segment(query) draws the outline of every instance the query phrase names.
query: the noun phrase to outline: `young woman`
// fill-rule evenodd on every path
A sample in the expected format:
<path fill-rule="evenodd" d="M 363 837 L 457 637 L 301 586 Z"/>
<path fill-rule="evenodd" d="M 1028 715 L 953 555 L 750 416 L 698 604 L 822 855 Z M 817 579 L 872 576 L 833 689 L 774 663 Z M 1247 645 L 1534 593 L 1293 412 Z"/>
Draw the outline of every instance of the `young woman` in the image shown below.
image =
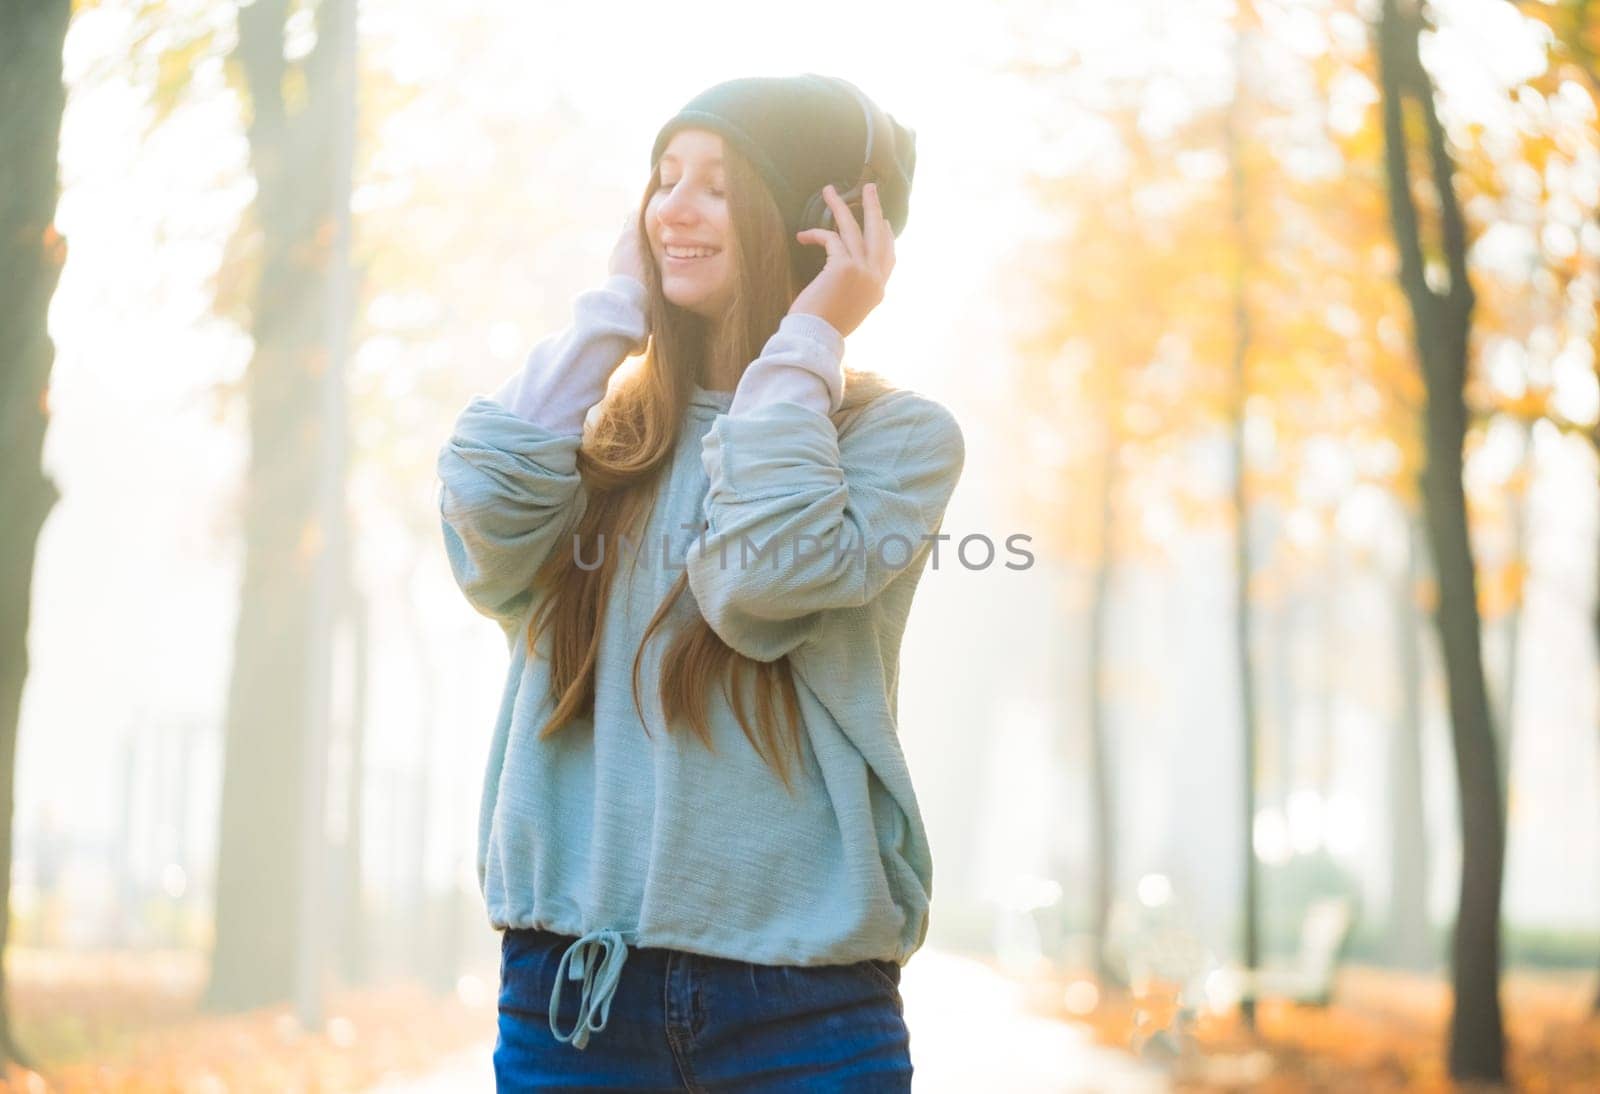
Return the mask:
<path fill-rule="evenodd" d="M 578 295 L 571 327 L 544 340 L 493 398 L 473 397 L 439 456 L 441 516 L 449 561 L 468 602 L 503 626 L 512 653 L 481 800 L 478 875 L 491 924 L 504 931 L 495 1068 L 499 1089 L 907 1091 L 912 1068 L 898 980 L 926 936 L 932 873 L 928 842 L 897 734 L 898 651 L 910 606 L 964 463 L 963 435 L 951 412 L 927 397 L 842 365 L 844 340 L 883 298 L 914 172 L 914 135 L 842 81 L 811 75 L 733 80 L 702 92 L 660 129 L 644 204 L 616 245 L 604 285 Z M 858 213 L 838 194 L 868 174 Z M 644 354 L 639 366 L 610 382 L 625 357 Z"/>

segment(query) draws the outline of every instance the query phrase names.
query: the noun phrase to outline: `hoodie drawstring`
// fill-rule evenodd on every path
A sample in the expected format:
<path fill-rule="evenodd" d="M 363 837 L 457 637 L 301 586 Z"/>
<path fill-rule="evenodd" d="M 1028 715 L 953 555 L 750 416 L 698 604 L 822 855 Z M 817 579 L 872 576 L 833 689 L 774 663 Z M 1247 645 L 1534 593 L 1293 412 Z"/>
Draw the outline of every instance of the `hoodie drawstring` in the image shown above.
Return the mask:
<path fill-rule="evenodd" d="M 549 1010 L 550 1031 L 560 1041 L 569 1042 L 577 1049 L 584 1049 L 591 1033 L 603 1030 L 607 1022 L 609 1010 L 627 955 L 626 937 L 635 937 L 637 932 L 599 928 L 577 938 L 566 950 L 557 969 Z M 563 983 L 568 978 L 583 981 L 577 1024 L 571 1033 L 563 1034 L 558 1030 L 557 1019 Z"/>

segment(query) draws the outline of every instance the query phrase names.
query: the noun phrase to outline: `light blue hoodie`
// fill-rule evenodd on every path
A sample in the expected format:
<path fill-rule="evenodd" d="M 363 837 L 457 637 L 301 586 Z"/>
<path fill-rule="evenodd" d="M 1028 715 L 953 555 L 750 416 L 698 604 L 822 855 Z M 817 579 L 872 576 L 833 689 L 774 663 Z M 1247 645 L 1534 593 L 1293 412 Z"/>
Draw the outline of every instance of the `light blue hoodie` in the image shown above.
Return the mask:
<path fill-rule="evenodd" d="M 841 398 L 843 338 L 815 315 L 787 315 L 733 391 L 694 389 L 671 465 L 638 545 L 637 564 L 620 569 L 603 624 L 594 712 L 541 741 L 535 735 L 552 711 L 545 634 L 532 658 L 525 643 L 532 575 L 553 550 L 570 550 L 587 495 L 575 467 L 584 410 L 601 399 L 609 372 L 645 345 L 644 285 L 617 274 L 576 299 L 572 327 L 541 342 L 495 398 L 472 397 L 439 454 L 440 508 L 449 564 L 470 605 L 502 625 L 511 657 L 483 783 L 476 870 L 492 926 L 545 929 L 578 937 L 563 959 L 550 1009 L 552 1033 L 581 1049 L 603 1023 L 630 946 L 666 947 L 764 964 L 838 964 L 873 958 L 905 962 L 927 935 L 932 865 L 922 817 L 897 734 L 898 654 L 916 583 L 937 548 L 948 566 L 952 546 L 934 539 L 964 462 L 962 429 L 943 405 L 907 389 L 877 398 L 841 435 L 828 415 Z M 665 626 L 702 615 L 729 647 L 761 662 L 790 657 L 804 721 L 804 754 L 792 797 L 748 742 L 720 688 L 712 688 L 709 713 L 716 755 L 707 752 L 684 723 L 664 728 L 656 685 L 665 637 L 658 631 L 642 657 L 639 694 L 652 729 L 647 737 L 632 700 L 631 670 L 643 628 L 686 564 L 690 583 Z M 563 975 L 583 980 L 580 1022 L 570 1034 L 555 1028 Z M 578 557 L 592 566 L 599 546 L 587 542 Z"/>

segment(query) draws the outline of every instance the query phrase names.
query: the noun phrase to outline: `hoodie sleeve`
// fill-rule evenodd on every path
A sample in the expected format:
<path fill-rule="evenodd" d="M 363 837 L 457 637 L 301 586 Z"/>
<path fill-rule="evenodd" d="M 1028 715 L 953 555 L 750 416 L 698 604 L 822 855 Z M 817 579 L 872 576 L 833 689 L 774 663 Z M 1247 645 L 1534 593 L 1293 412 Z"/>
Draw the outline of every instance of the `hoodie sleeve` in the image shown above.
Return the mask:
<path fill-rule="evenodd" d="M 928 551 L 961 473 L 965 455 L 963 434 L 954 416 L 939 403 L 912 391 L 897 391 L 875 400 L 841 436 L 829 417 L 808 404 L 789 399 L 765 401 L 740 414 L 719 414 L 702 441 L 702 461 L 710 481 L 704 508 L 708 527 L 685 551 L 689 585 L 708 623 L 735 650 L 760 661 L 776 660 L 805 641 L 823 611 L 867 605 L 892 579 Z M 793 352 L 780 328 L 763 352 Z"/>
<path fill-rule="evenodd" d="M 826 416 L 836 412 L 842 404 L 844 383 L 842 361 L 845 344 L 842 336 L 826 319 L 807 313 L 789 313 L 780 323 L 777 334 L 769 341 L 762 354 L 746 368 L 737 385 L 728 413 L 735 416 L 742 416 L 778 401 L 796 402 Z"/>
<path fill-rule="evenodd" d="M 507 629 L 517 626 L 531 604 L 531 578 L 566 532 L 582 515 L 586 499 L 576 465 L 581 433 L 559 433 L 525 420 L 489 398 L 477 396 L 465 407 L 438 456 L 439 506 L 447 557 L 456 581 L 472 607 Z"/>
<path fill-rule="evenodd" d="M 586 500 L 576 465 L 587 410 L 604 398 L 610 376 L 628 355 L 642 351 L 647 337 L 644 284 L 631 276 L 614 273 L 600 287 L 583 292 L 574 300 L 572 325 L 535 345 L 522 368 L 491 397 L 475 396 L 457 418 L 451 435 L 438 454 L 439 508 L 447 556 L 455 578 L 471 606 L 508 630 L 519 623 L 531 603 L 531 578 L 563 536 L 581 517 Z"/>
<path fill-rule="evenodd" d="M 556 433 L 581 434 L 587 411 L 605 397 L 610 376 L 626 357 L 643 352 L 647 341 L 648 322 L 644 307 L 647 290 L 643 283 L 628 274 L 612 274 L 602 285 L 579 294 L 573 303 L 573 322 L 567 329 L 544 339 L 532 350 L 522 368 L 506 380 L 494 395 L 494 401 L 521 417 Z"/>
<path fill-rule="evenodd" d="M 438 505 L 450 567 L 470 605 L 508 630 L 518 624 L 531 604 L 533 576 L 568 529 L 577 525 L 586 501 L 578 473 L 578 454 L 586 413 L 604 397 L 611 375 L 625 358 L 646 348 L 645 284 L 625 273 L 614 273 L 600 286 L 575 297 L 571 326 L 535 345 L 522 367 L 490 398 L 474 397 L 458 417 L 438 456 Z"/>

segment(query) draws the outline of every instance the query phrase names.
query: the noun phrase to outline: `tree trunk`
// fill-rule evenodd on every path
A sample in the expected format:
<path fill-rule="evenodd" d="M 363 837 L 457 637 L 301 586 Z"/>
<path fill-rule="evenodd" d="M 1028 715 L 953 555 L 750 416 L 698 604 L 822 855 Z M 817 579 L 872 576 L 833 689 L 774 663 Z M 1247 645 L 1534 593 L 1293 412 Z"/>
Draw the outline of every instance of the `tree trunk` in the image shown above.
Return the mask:
<path fill-rule="evenodd" d="M 327 170 L 322 178 L 328 214 L 318 233 L 329 236 L 324 288 L 325 349 L 317 382 L 317 463 L 314 527 L 321 530 L 314 550 L 307 646 L 306 766 L 302 808 L 296 1008 L 303 1029 L 323 1029 L 323 981 L 326 974 L 326 945 L 337 930 L 331 911 L 327 838 L 328 772 L 335 665 L 334 638 L 341 614 L 348 567 L 348 541 L 344 494 L 346 449 L 346 359 L 353 302 L 350 268 L 350 209 L 355 121 L 355 0 L 322 0 L 317 12 L 322 52 L 314 59 L 325 94 Z"/>
<path fill-rule="evenodd" d="M 341 975 L 349 984 L 365 984 L 370 978 L 369 922 L 364 905 L 363 874 L 363 807 L 365 786 L 364 769 L 369 647 L 367 601 L 360 591 L 347 584 L 346 614 L 351 636 L 350 667 L 352 679 L 351 708 L 347 730 L 348 750 L 344 792 L 346 817 L 333 875 L 338 886 L 338 943 L 335 950 Z"/>
<path fill-rule="evenodd" d="M 1509 607 L 1504 627 L 1505 649 L 1496 723 L 1497 734 L 1496 741 L 1502 808 L 1508 819 L 1512 749 L 1515 733 L 1515 711 L 1520 659 L 1520 626 L 1524 611 L 1529 499 L 1535 468 L 1533 453 L 1534 438 L 1531 426 L 1524 424 L 1521 431 L 1523 451 L 1519 464 L 1516 484 L 1508 500 L 1512 530 L 1512 565 L 1524 567 L 1524 577 L 1516 582 L 1515 600 Z"/>
<path fill-rule="evenodd" d="M 1270 646 L 1272 650 L 1271 669 L 1275 731 L 1269 739 L 1272 750 L 1270 761 L 1274 785 L 1273 798 L 1286 812 L 1288 799 L 1296 780 L 1295 746 L 1295 719 L 1298 695 L 1295 650 L 1301 612 L 1299 593 L 1294 587 L 1285 589 L 1271 617 Z M 1257 757 L 1265 765 L 1267 760 Z"/>
<path fill-rule="evenodd" d="M 1241 962 L 1248 975 L 1258 967 L 1260 959 L 1260 877 L 1254 845 L 1254 822 L 1257 811 L 1258 732 L 1255 699 L 1250 588 L 1252 566 L 1245 427 L 1248 395 L 1247 363 L 1252 336 L 1246 290 L 1246 265 L 1251 256 L 1247 214 L 1246 182 L 1240 145 L 1239 118 L 1244 96 L 1248 33 L 1255 16 L 1248 3 L 1243 3 L 1234 41 L 1234 91 L 1226 110 L 1224 140 L 1229 169 L 1231 222 L 1236 250 L 1232 267 L 1233 339 L 1231 417 L 1233 454 L 1232 496 L 1235 533 L 1234 583 L 1235 611 L 1234 645 L 1237 671 L 1241 737 L 1241 847 L 1244 881 L 1241 932 Z M 1240 1002 L 1241 1016 L 1246 1029 L 1254 1030 L 1256 1003 L 1253 991 Z"/>
<path fill-rule="evenodd" d="M 46 319 L 65 258 L 66 246 L 53 224 L 59 193 L 58 148 L 65 98 L 62 70 L 62 52 L 70 15 L 69 0 L 13 0 L 0 5 L 0 226 L 0 509 L 7 529 L 0 539 L 0 883 L 0 955 L 8 937 L 16 753 L 21 700 L 27 674 L 31 595 L 38 536 L 60 494 L 41 463 L 48 420 L 48 387 L 55 354 Z M 0 962 L 0 1068 L 9 1061 L 31 1066 L 16 1044 L 10 1020 L 4 965 Z"/>
<path fill-rule="evenodd" d="M 1600 547 L 1597 547 L 1596 554 L 1597 569 L 1596 592 L 1596 599 L 1594 607 L 1593 624 L 1597 652 L 1600 652 Z M 1600 1014 L 1600 988 L 1597 988 L 1592 1008 L 1594 1014 Z M 1597 428 L 1594 437 L 1596 451 L 1600 454 L 1600 428 Z"/>
<path fill-rule="evenodd" d="M 339 204 L 348 199 L 348 185 L 339 188 L 340 126 L 347 123 L 339 70 L 353 22 L 344 2 L 318 5 L 316 46 L 301 63 L 305 101 L 293 106 L 285 93 L 284 27 L 290 0 L 259 0 L 238 12 L 239 40 L 232 61 L 244 70 L 252 113 L 247 131 L 257 192 L 252 210 L 262 261 L 250 319 L 255 348 L 246 379 L 251 450 L 244 501 L 245 562 L 225 726 L 225 757 L 216 879 L 216 937 L 205 1007 L 222 1012 L 297 1000 L 304 1020 L 315 1007 L 307 991 L 309 931 L 321 933 L 319 892 L 306 890 L 321 842 L 323 738 L 318 733 L 324 707 L 327 606 L 318 600 L 333 593 L 318 576 L 341 536 L 342 482 L 328 482 L 337 452 L 337 376 L 343 320 L 329 304 L 337 287 L 329 283 L 343 242 Z"/>
<path fill-rule="evenodd" d="M 1320 589 L 1318 593 L 1319 663 L 1317 678 L 1317 735 L 1314 765 L 1314 779 L 1320 806 L 1325 811 L 1332 794 L 1336 761 L 1335 744 L 1339 688 L 1338 669 L 1342 651 L 1338 606 L 1342 574 L 1337 526 L 1330 514 Z"/>
<path fill-rule="evenodd" d="M 1086 738 L 1092 832 L 1092 891 L 1091 924 L 1096 974 L 1104 984 L 1120 980 L 1108 959 L 1110 917 L 1115 894 L 1115 821 L 1117 810 L 1109 727 L 1111 701 L 1107 679 L 1106 656 L 1110 616 L 1111 577 L 1114 570 L 1116 524 L 1115 503 L 1118 451 L 1118 438 L 1115 426 L 1120 389 L 1113 379 L 1108 398 L 1107 423 L 1102 428 L 1099 516 L 1100 530 L 1099 549 L 1092 581 L 1087 656 L 1091 694 Z"/>
<path fill-rule="evenodd" d="M 415 660 L 416 699 L 419 728 L 419 748 L 410 797 L 412 829 L 405 843 L 408 885 L 407 902 L 410 907 L 407 944 L 410 974 L 432 987 L 437 983 L 438 941 L 435 919 L 435 904 L 431 896 L 427 873 L 429 837 L 436 828 L 434 796 L 432 792 L 437 734 L 438 710 L 435 666 L 430 656 L 427 631 L 414 601 L 406 600 L 400 608 Z"/>
<path fill-rule="evenodd" d="M 1400 259 L 1399 280 L 1410 306 L 1425 385 L 1426 465 L 1421 475 L 1424 510 L 1439 587 L 1435 618 L 1445 665 L 1461 819 L 1462 867 L 1458 911 L 1452 944 L 1453 1009 L 1448 1050 L 1449 1072 L 1457 1080 L 1504 1081 L 1504 1034 L 1499 995 L 1501 898 L 1503 881 L 1504 831 L 1495 740 L 1484 678 L 1476 584 L 1462 477 L 1466 414 L 1464 392 L 1474 298 L 1467 271 L 1465 226 L 1455 193 L 1452 161 L 1435 107 L 1433 85 L 1417 53 L 1422 12 L 1395 0 L 1383 0 L 1377 37 L 1389 202 Z M 1409 95 L 1426 133 L 1426 153 L 1440 214 L 1440 238 L 1448 275 L 1448 289 L 1442 293 L 1429 286 L 1412 188 L 1404 110 Z"/>
<path fill-rule="evenodd" d="M 1389 961 L 1400 968 L 1431 969 L 1434 964 L 1427 908 L 1427 853 L 1422 752 L 1422 689 L 1421 634 L 1417 598 L 1426 560 L 1420 541 L 1424 533 L 1415 514 L 1406 511 L 1407 568 L 1394 595 L 1398 661 L 1397 678 L 1402 704 L 1398 724 L 1394 727 L 1389 773 L 1390 835 L 1392 843 L 1390 887 Z"/>

